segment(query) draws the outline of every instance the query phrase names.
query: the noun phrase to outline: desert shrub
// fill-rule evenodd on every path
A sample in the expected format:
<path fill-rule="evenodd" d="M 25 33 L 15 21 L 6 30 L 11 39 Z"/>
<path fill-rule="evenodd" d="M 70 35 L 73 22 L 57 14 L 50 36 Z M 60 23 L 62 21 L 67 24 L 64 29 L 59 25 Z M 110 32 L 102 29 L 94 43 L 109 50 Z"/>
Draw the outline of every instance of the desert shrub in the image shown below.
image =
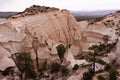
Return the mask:
<path fill-rule="evenodd" d="M 94 71 L 91 69 L 89 69 L 88 72 L 85 72 L 84 71 L 83 76 L 82 80 L 94 80 L 92 79 L 94 75 Z"/>
<path fill-rule="evenodd" d="M 3 76 L 8 76 L 6 75 L 13 74 L 14 73 L 14 69 L 13 71 L 12 67 L 8 67 L 5 71 L 1 71 Z"/>
<path fill-rule="evenodd" d="M 84 72 L 83 75 L 83 79 L 81 80 L 92 80 L 92 75 L 88 72 Z"/>
<path fill-rule="evenodd" d="M 112 68 L 110 64 L 106 64 L 104 70 L 108 71 Z"/>
<path fill-rule="evenodd" d="M 60 69 L 61 65 L 59 63 L 55 62 L 53 64 L 52 62 L 51 69 L 51 73 L 55 73 L 60 71 Z"/>
<path fill-rule="evenodd" d="M 69 69 L 65 66 L 61 66 L 61 70 L 62 76 L 67 76 L 69 73 Z"/>
<path fill-rule="evenodd" d="M 119 68 L 119 64 L 115 58 L 111 63 L 112 67 Z"/>
<path fill-rule="evenodd" d="M 72 70 L 78 70 L 79 66 L 78 64 L 75 64 Z"/>
<path fill-rule="evenodd" d="M 96 79 L 101 80 L 106 80 L 105 77 L 104 77 L 100 75 L 96 77 L 98 78 Z"/>
<path fill-rule="evenodd" d="M 118 71 L 117 70 L 112 68 L 113 69 L 109 70 L 109 80 L 117 80 Z"/>

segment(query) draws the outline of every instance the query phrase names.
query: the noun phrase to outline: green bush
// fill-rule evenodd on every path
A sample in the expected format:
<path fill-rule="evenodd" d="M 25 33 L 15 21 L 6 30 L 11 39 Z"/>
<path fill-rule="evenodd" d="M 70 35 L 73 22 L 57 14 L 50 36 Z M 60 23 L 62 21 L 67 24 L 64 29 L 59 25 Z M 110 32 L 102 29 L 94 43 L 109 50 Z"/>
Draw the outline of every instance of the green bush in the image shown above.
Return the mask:
<path fill-rule="evenodd" d="M 85 72 L 84 71 L 83 76 L 82 80 L 94 80 L 92 79 L 94 75 L 94 71 L 91 69 L 89 69 L 88 72 Z"/>
<path fill-rule="evenodd" d="M 6 75 L 12 74 L 13 76 L 14 70 L 13 71 L 12 67 L 8 67 L 6 70 L 2 71 L 1 71 L 3 76 L 8 76 Z"/>
<path fill-rule="evenodd" d="M 51 69 L 51 73 L 55 73 L 60 71 L 60 69 L 61 65 L 59 63 L 55 62 L 53 64 L 52 62 Z"/>
<path fill-rule="evenodd" d="M 96 77 L 98 78 L 96 79 L 101 80 L 106 80 L 105 77 L 104 77 L 100 75 Z"/>
<path fill-rule="evenodd" d="M 88 72 L 84 72 L 83 75 L 83 79 L 81 80 L 92 80 L 92 75 Z"/>
<path fill-rule="evenodd" d="M 66 49 L 63 44 L 61 44 L 56 47 L 58 54 L 59 57 L 62 63 L 63 58 L 64 60 L 64 55 L 66 51 Z"/>
<path fill-rule="evenodd" d="M 108 71 L 112 68 L 110 64 L 106 64 L 104 70 Z"/>
<path fill-rule="evenodd" d="M 78 64 L 75 64 L 72 70 L 78 70 L 79 66 Z"/>
<path fill-rule="evenodd" d="M 67 76 L 69 74 L 69 70 L 66 66 L 62 66 L 61 69 L 62 76 Z"/>

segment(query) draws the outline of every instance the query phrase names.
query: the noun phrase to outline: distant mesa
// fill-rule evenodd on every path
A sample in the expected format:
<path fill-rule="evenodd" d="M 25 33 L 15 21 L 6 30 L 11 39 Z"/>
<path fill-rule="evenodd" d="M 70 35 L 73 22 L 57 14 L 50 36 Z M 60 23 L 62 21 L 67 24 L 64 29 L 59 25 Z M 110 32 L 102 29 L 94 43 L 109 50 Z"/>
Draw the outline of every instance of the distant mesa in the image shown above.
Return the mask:
<path fill-rule="evenodd" d="M 20 12 L 0 12 L 0 18 L 8 18 L 19 13 Z"/>
<path fill-rule="evenodd" d="M 0 12 L 0 18 L 7 18 L 11 19 L 12 17 L 12 19 L 21 17 L 30 16 L 38 14 L 47 13 L 53 11 L 59 11 L 59 9 L 54 7 L 50 7 L 35 5 L 34 5 L 30 7 L 25 9 L 23 12 Z M 117 13 L 120 13 L 120 10 L 99 10 L 101 11 L 97 10 L 99 11 L 71 11 L 72 15 L 74 16 L 77 21 L 92 20 L 96 21 L 100 21 L 103 17 L 104 16 L 106 15 L 117 11 Z"/>
<path fill-rule="evenodd" d="M 120 13 L 120 9 L 119 11 L 116 12 L 119 13 Z"/>
<path fill-rule="evenodd" d="M 105 16 L 111 13 L 115 13 L 116 11 L 119 12 L 120 12 L 118 9 L 113 9 L 115 10 L 103 10 L 89 11 L 72 11 L 73 16 L 75 17 L 77 21 L 90 20 L 94 20 L 92 19 L 98 20 L 96 21 L 103 19 L 101 17 Z"/>

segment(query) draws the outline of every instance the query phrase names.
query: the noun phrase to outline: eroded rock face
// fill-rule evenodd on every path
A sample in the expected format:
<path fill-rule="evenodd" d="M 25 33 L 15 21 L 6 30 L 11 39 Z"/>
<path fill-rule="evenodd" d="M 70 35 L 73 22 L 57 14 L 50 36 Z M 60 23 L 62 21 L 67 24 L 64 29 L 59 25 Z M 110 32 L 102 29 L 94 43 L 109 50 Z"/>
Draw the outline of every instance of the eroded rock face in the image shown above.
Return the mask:
<path fill-rule="evenodd" d="M 115 30 L 120 24 L 120 13 L 116 12 L 117 13 L 113 13 L 105 16 L 98 20 L 85 21 L 79 22 L 79 25 L 82 30 L 81 33 L 82 31 L 81 35 L 82 34 L 81 38 L 81 42 L 82 48 L 84 52 L 87 51 L 88 47 L 99 42 L 102 42 L 102 39 L 104 35 L 108 35 L 111 36 L 111 41 L 115 41 L 113 40 L 117 39 L 115 32 L 116 34 L 116 30 Z M 84 44 L 85 43 L 87 44 Z"/>
<path fill-rule="evenodd" d="M 1 21 L 0 26 L 0 51 L 1 49 L 0 55 L 3 55 L 7 57 L 11 57 L 11 55 L 22 51 L 26 51 L 31 53 L 33 60 L 35 57 L 35 53 L 32 44 L 32 42 L 35 36 L 36 38 L 37 36 L 38 40 L 37 45 L 38 44 L 38 51 L 37 49 L 39 59 L 47 59 L 54 60 L 59 58 L 57 55 L 56 50 L 53 49 L 55 45 L 62 43 L 65 44 L 76 44 L 76 43 L 81 35 L 80 26 L 79 28 L 78 24 L 75 19 L 70 13 L 70 12 L 66 10 L 61 10 L 63 11 L 52 11 L 48 13 L 34 15 L 32 16 L 19 17 L 14 19 L 10 18 L 4 21 Z M 46 41 L 47 43 L 49 45 L 46 45 Z M 77 54 L 76 52 L 75 56 Z"/>
<path fill-rule="evenodd" d="M 3 71 L 7 68 L 10 67 L 14 67 L 15 65 L 14 61 L 11 59 L 3 55 L 0 55 L 0 70 Z"/>
<path fill-rule="evenodd" d="M 119 12 L 115 12 L 117 13 L 114 13 L 107 15 L 100 19 L 95 21 L 96 20 L 89 21 L 85 21 L 79 22 L 79 26 L 82 30 L 81 31 L 81 40 L 80 40 L 83 53 L 85 54 L 83 55 L 88 55 L 84 53 L 88 53 L 89 51 L 88 49 L 91 45 L 96 44 L 100 42 L 103 42 L 103 36 L 105 35 L 109 35 L 111 37 L 109 43 L 112 43 L 118 40 L 117 46 L 115 47 L 117 47 L 115 51 L 114 49 L 111 53 L 109 53 L 107 57 L 103 57 L 102 59 L 107 63 L 111 63 L 112 61 L 116 59 L 119 64 L 119 59 L 118 59 L 120 56 L 119 57 L 119 52 L 120 50 L 118 46 L 119 46 L 119 38 L 116 34 L 116 28 L 119 28 L 120 26 L 120 14 Z M 95 65 L 98 66 L 94 69 L 97 71 L 101 69 L 103 70 L 105 66 L 98 64 Z"/>

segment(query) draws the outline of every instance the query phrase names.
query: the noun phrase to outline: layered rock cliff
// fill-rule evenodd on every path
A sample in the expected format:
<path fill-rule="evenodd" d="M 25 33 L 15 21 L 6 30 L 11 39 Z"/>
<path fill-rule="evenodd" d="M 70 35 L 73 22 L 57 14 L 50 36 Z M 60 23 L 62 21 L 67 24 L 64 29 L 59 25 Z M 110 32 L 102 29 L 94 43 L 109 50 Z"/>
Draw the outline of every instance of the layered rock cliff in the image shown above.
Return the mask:
<path fill-rule="evenodd" d="M 49 12 L 42 13 L 38 13 L 33 15 L 30 15 L 20 16 L 20 14 L 14 16 L 18 16 L 14 18 L 12 17 L 8 18 L 10 19 L 2 20 L 0 22 L 0 55 L 4 56 L 11 57 L 11 55 L 22 51 L 26 51 L 31 52 L 33 58 L 35 58 L 34 50 L 33 49 L 32 42 L 37 36 L 37 44 L 39 44 L 38 49 L 38 53 L 39 59 L 47 59 L 54 60 L 58 58 L 56 49 L 55 45 L 56 46 L 61 43 L 66 44 L 73 44 L 72 51 L 76 53 L 75 54 L 76 56 L 79 52 L 79 47 L 76 47 L 76 45 L 80 45 L 79 41 L 81 34 L 80 28 L 74 17 L 71 15 L 69 11 L 65 10 L 60 10 L 62 11 L 56 10 L 52 10 L 48 8 L 49 10 Z M 46 46 L 45 42 L 47 42 L 48 46 Z M 76 51 L 73 50 L 76 49 Z M 26 11 L 29 9 L 25 10 Z M 75 47 L 73 46 L 75 45 Z M 52 50 L 49 50 L 50 49 Z"/>

